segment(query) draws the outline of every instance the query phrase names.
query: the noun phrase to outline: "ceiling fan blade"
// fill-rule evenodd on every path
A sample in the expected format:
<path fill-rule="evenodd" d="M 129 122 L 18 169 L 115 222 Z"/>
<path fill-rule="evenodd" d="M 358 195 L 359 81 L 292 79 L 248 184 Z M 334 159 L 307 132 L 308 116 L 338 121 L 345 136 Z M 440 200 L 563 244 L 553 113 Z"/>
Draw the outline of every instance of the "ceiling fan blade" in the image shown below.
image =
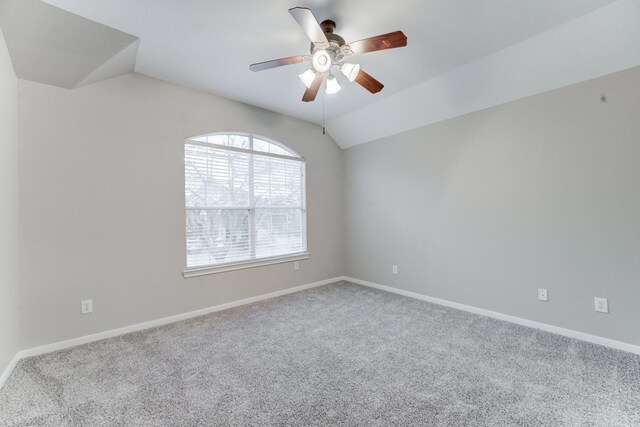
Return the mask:
<path fill-rule="evenodd" d="M 277 67 L 287 65 L 299 63 L 305 60 L 306 56 L 302 55 L 297 55 L 299 56 L 294 56 L 283 58 L 252 64 L 249 66 L 250 70 L 255 72 Z"/>
<path fill-rule="evenodd" d="M 329 43 L 323 30 L 309 8 L 295 7 L 288 10 L 291 16 L 295 19 L 312 42 L 316 44 L 322 44 L 328 46 Z"/>
<path fill-rule="evenodd" d="M 402 31 L 397 31 L 385 34 L 349 43 L 349 48 L 353 54 L 360 54 L 387 49 L 403 47 L 407 45 L 407 38 Z"/>
<path fill-rule="evenodd" d="M 311 85 L 311 87 L 306 90 L 302 99 L 303 102 L 309 102 L 315 100 L 316 97 L 324 78 L 324 73 L 317 73 Z"/>
<path fill-rule="evenodd" d="M 383 89 L 384 85 L 368 74 L 361 69 L 355 80 L 359 84 L 364 88 L 374 94 L 379 92 Z"/>

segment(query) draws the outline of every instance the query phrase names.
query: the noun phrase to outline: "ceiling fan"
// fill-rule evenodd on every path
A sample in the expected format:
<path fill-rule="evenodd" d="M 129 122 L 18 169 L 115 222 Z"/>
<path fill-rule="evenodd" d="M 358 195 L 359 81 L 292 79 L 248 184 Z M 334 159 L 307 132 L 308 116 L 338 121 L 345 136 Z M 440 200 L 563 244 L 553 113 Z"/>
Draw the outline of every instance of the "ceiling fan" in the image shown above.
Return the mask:
<path fill-rule="evenodd" d="M 312 68 L 298 75 L 307 88 L 301 101 L 307 102 L 314 101 L 326 75 L 328 71 L 325 91 L 328 95 L 339 92 L 341 87 L 332 72 L 332 67 L 337 67 L 347 78 L 351 82 L 356 82 L 370 92 L 375 94 L 381 91 L 384 85 L 361 69 L 359 65 L 344 60 L 353 55 L 407 46 L 407 38 L 401 31 L 397 31 L 357 41 L 346 44 L 343 38 L 333 32 L 337 24 L 331 20 L 326 20 L 319 24 L 309 8 L 295 7 L 288 11 L 311 40 L 310 55 L 299 55 L 252 64 L 249 69 L 255 72 L 282 66 L 311 61 Z"/>

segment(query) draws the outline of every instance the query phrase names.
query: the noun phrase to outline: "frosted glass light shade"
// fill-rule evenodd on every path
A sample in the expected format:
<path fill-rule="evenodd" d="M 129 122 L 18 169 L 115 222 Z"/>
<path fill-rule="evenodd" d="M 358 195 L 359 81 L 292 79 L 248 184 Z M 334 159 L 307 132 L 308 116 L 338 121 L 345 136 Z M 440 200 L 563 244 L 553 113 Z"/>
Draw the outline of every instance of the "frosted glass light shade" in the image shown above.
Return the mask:
<path fill-rule="evenodd" d="M 313 67 L 316 71 L 321 73 L 325 72 L 329 70 L 332 64 L 332 60 L 330 54 L 325 50 L 317 50 L 312 57 L 312 63 Z"/>
<path fill-rule="evenodd" d="M 313 81 L 314 81 L 316 74 L 313 70 L 310 69 L 301 74 L 299 74 L 299 77 L 304 84 L 307 88 L 310 88 Z"/>
<path fill-rule="evenodd" d="M 342 73 L 348 78 L 349 82 L 353 82 L 356 78 L 360 71 L 360 65 L 358 64 L 357 64 L 346 63 L 342 64 L 341 69 Z"/>
<path fill-rule="evenodd" d="M 327 79 L 325 93 L 330 94 L 334 94 L 340 91 L 341 87 L 335 77 L 335 76 L 330 75 Z"/>

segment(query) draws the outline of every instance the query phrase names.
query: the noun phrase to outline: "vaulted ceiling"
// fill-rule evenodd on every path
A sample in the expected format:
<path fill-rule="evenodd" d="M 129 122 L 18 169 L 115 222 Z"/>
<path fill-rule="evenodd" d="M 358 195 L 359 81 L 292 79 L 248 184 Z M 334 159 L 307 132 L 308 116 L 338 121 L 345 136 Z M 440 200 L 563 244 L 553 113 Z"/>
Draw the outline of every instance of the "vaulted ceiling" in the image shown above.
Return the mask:
<path fill-rule="evenodd" d="M 328 132 L 343 148 L 476 110 L 640 64 L 640 0 L 401 0 L 393 1 L 351 0 L 347 1 L 327 0 L 252 0 L 236 1 L 212 0 L 45 0 L 49 4 L 140 39 L 134 71 L 147 75 L 317 123 L 321 123 L 323 115 L 323 94 L 313 104 L 300 101 L 305 88 L 297 75 L 310 67 L 304 63 L 254 73 L 247 68 L 251 63 L 309 52 L 309 40 L 286 10 L 295 6 L 310 7 L 319 21 L 332 18 L 337 24 L 336 30 L 347 42 L 401 29 L 408 37 L 408 47 L 357 56 L 363 69 L 385 84 L 384 91 L 374 95 L 340 77 L 343 90 L 335 95 L 324 95 L 324 106 Z"/>

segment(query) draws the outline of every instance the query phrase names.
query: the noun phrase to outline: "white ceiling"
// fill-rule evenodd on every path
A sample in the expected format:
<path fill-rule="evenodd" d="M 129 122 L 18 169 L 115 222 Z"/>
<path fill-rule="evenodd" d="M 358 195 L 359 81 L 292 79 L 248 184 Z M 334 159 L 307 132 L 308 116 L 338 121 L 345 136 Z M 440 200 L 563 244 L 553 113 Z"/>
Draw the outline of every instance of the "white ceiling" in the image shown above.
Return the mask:
<path fill-rule="evenodd" d="M 338 23 L 336 31 L 348 42 L 400 29 L 408 36 L 408 47 L 357 56 L 364 70 L 386 85 L 381 93 L 373 95 L 357 85 L 341 80 L 343 90 L 336 95 L 326 95 L 326 116 L 329 124 L 348 117 L 354 133 L 367 124 L 366 116 L 357 113 L 375 105 L 384 106 L 384 100 L 466 65 L 496 53 L 610 4 L 613 0 L 400 0 L 393 1 L 351 0 L 305 0 L 291 1 L 241 0 L 44 0 L 50 4 L 140 38 L 135 70 L 140 73 L 318 123 L 322 120 L 321 96 L 313 103 L 300 102 L 305 87 L 296 76 L 309 65 L 299 64 L 277 68 L 256 73 L 249 71 L 249 64 L 276 58 L 308 53 L 309 41 L 286 10 L 292 6 L 310 7 L 318 20 L 333 19 Z M 343 147 L 353 145 L 343 125 L 333 138 Z M 384 135 L 383 131 L 354 139 L 360 144 Z M 404 114 L 400 105 L 400 111 L 394 110 L 388 116 Z"/>

